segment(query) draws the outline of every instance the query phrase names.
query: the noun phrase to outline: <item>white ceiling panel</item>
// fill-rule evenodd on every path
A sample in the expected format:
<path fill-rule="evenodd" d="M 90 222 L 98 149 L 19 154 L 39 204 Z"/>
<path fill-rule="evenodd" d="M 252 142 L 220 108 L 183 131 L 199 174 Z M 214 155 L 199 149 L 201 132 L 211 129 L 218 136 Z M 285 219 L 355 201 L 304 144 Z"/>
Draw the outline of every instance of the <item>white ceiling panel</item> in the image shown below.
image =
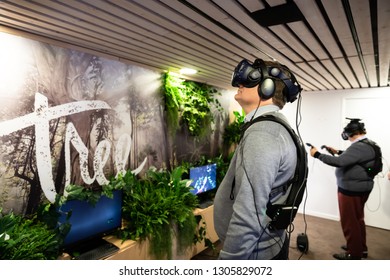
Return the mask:
<path fill-rule="evenodd" d="M 346 77 L 349 84 L 351 85 L 350 88 L 361 88 L 361 86 L 358 82 L 357 79 L 356 74 L 353 68 L 350 67 L 350 63 L 349 59 L 348 61 L 342 58 L 336 58 L 335 61 L 337 65 L 341 70 L 342 68 L 343 73 Z"/>
<path fill-rule="evenodd" d="M 346 76 L 340 70 L 335 62 L 330 60 L 322 60 L 322 62 L 324 66 L 328 71 L 328 73 L 332 73 L 332 74 L 337 80 L 338 81 L 333 84 L 336 88 L 337 89 L 342 89 L 351 88 L 351 86 L 348 82 Z M 337 86 L 338 83 L 341 86 Z"/>
<path fill-rule="evenodd" d="M 362 51 L 364 55 L 374 54 L 374 51 L 372 41 L 373 41 L 372 36 L 372 26 L 367 24 L 370 18 L 370 12 L 369 1 L 363 0 L 358 0 L 354 1 L 350 1 L 352 15 L 354 20 L 353 19 L 356 29 L 357 35 Z"/>

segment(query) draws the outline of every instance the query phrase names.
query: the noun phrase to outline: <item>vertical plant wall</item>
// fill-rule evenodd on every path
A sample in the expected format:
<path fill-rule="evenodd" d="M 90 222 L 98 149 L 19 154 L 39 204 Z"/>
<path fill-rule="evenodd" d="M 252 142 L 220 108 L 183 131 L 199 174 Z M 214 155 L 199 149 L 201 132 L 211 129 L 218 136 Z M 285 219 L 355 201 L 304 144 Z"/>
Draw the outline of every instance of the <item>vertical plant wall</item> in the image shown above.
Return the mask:
<path fill-rule="evenodd" d="M 168 72 L 163 74 L 163 92 L 170 143 L 172 148 L 171 153 L 171 157 L 176 165 L 184 161 L 198 161 L 202 155 L 213 157 L 221 153 L 222 140 L 224 127 L 228 121 L 226 112 L 223 108 L 218 98 L 222 94 L 219 90 L 208 85 L 182 79 L 175 75 Z"/>

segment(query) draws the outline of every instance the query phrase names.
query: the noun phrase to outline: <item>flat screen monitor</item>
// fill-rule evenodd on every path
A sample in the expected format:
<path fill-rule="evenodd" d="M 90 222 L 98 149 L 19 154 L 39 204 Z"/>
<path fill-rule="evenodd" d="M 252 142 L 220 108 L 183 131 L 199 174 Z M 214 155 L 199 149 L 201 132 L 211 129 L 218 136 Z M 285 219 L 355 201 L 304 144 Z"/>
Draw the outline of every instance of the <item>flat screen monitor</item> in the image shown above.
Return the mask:
<path fill-rule="evenodd" d="M 62 223 L 69 222 L 71 226 L 69 233 L 66 236 L 64 242 L 64 247 L 70 247 L 82 244 L 95 238 L 100 238 L 109 233 L 121 227 L 122 213 L 122 190 L 114 190 L 112 199 L 105 196 L 101 196 L 98 202 L 94 205 L 86 201 L 74 200 L 69 200 L 59 208 L 60 217 L 58 222 Z M 71 215 L 68 221 L 66 217 L 69 211 L 71 211 Z"/>
<path fill-rule="evenodd" d="M 208 192 L 216 188 L 217 186 L 216 176 L 217 174 L 217 166 L 215 162 L 214 164 L 210 164 L 196 167 L 190 168 L 189 173 L 190 180 L 192 181 L 191 184 L 192 187 L 191 192 L 196 195 L 200 195 L 200 194 Z"/>

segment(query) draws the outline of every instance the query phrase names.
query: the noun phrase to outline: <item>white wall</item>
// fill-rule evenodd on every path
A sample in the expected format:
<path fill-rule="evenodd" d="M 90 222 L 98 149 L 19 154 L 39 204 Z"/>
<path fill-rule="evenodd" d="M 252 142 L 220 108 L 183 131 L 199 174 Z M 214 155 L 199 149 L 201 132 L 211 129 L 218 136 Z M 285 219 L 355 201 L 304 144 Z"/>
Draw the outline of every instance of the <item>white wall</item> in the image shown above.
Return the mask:
<path fill-rule="evenodd" d="M 304 142 L 309 142 L 318 148 L 320 152 L 327 153 L 319 148 L 323 145 L 331 146 L 342 150 L 349 146 L 350 142 L 342 140 L 341 135 L 342 130 L 348 122 L 345 117 L 361 118 L 365 124 L 368 138 L 377 142 L 382 149 L 384 168 L 382 173 L 375 178 L 375 186 L 365 207 L 366 224 L 372 226 L 386 229 L 390 229 L 390 182 L 386 176 L 389 169 L 390 159 L 390 88 L 381 88 L 320 92 L 310 92 L 302 94 L 301 114 L 302 118 L 299 130 Z M 335 169 L 309 156 L 309 172 L 306 203 L 301 204 L 300 211 L 310 215 L 337 220 L 339 219 L 337 197 L 337 187 L 334 173 Z M 287 104 L 282 111 L 288 117 L 291 124 L 295 126 L 297 102 L 291 104 Z"/>

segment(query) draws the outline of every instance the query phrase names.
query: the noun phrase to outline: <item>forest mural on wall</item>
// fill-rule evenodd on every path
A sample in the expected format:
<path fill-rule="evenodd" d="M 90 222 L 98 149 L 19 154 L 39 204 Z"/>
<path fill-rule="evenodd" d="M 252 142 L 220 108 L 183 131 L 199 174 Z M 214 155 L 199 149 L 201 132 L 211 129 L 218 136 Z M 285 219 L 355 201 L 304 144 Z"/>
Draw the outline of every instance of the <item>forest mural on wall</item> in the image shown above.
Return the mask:
<path fill-rule="evenodd" d="M 1 67 L 0 90 L 0 99 L 2 106 L 0 114 L 0 206 L 6 212 L 11 210 L 16 213 L 30 214 L 34 212 L 43 199 L 53 200 L 56 193 L 63 194 L 66 184 L 76 184 L 91 188 L 98 187 L 106 183 L 109 177 L 126 170 L 143 173 L 151 166 L 159 168 L 172 165 L 173 160 L 168 150 L 169 141 L 164 114 L 164 107 L 161 91 L 161 73 L 88 54 L 10 35 L 0 34 L 2 41 L 0 48 Z M 203 155 L 214 156 L 219 152 L 217 147 L 222 140 L 222 128 L 228 121 L 227 115 L 216 111 L 214 114 L 217 121 L 211 134 L 201 139 L 194 139 L 182 132 L 184 141 L 174 154 L 183 160 L 194 160 L 194 157 Z"/>

